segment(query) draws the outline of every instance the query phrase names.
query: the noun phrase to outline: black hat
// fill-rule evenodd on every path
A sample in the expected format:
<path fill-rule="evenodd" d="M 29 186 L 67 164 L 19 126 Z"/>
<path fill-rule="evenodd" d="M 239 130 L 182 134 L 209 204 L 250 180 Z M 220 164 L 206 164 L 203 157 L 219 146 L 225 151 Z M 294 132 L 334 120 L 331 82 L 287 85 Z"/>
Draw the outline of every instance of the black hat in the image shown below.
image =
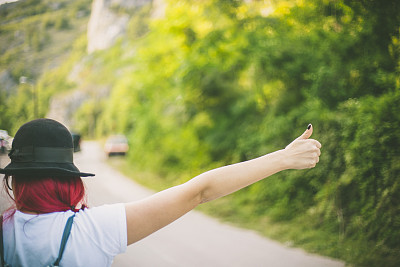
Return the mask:
<path fill-rule="evenodd" d="M 73 143 L 71 134 L 65 126 L 54 120 L 48 119 L 36 119 L 21 126 L 15 135 L 12 145 L 12 149 L 9 155 L 11 162 L 3 169 L 0 168 L 0 173 L 8 175 L 22 175 L 34 177 L 55 176 L 67 177 L 76 176 L 84 177 L 87 176 L 94 176 L 94 174 L 88 173 L 81 173 L 77 167 L 73 164 Z"/>

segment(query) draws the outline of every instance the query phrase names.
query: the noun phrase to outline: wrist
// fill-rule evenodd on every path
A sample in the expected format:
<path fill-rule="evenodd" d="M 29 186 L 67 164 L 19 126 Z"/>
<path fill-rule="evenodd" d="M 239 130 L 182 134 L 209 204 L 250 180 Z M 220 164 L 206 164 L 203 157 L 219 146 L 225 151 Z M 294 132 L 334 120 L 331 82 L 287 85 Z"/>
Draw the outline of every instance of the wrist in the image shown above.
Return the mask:
<path fill-rule="evenodd" d="M 280 149 L 282 150 L 278 150 L 270 154 L 271 156 L 275 156 L 274 157 L 273 163 L 276 168 L 276 170 L 277 172 L 285 170 L 290 169 L 290 166 L 288 161 L 288 157 L 286 152 L 285 149 Z"/>

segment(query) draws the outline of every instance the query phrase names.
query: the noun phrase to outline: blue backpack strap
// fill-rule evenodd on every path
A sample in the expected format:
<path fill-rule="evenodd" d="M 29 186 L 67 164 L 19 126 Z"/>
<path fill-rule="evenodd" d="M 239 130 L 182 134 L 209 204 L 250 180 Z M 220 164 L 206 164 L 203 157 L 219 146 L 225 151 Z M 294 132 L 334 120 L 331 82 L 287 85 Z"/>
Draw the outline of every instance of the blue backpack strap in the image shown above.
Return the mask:
<path fill-rule="evenodd" d="M 0 245 L 1 261 L 1 266 L 3 267 L 5 265 L 4 254 L 3 236 L 3 215 L 1 215 L 0 222 L 0 226 L 1 240 Z"/>
<path fill-rule="evenodd" d="M 67 221 L 66 226 L 65 226 L 61 242 L 59 253 L 58 257 L 54 263 L 53 266 L 59 266 L 59 262 L 61 261 L 62 256 L 64 252 L 65 246 L 69 237 L 73 222 L 75 214 L 71 216 L 70 216 Z"/>
<path fill-rule="evenodd" d="M 1 237 L 0 241 L 1 239 L 0 245 L 1 261 L 1 266 L 4 267 L 9 267 L 9 265 L 5 262 L 4 255 L 4 251 L 3 234 L 3 215 L 1 215 L 0 222 L 0 233 Z"/>

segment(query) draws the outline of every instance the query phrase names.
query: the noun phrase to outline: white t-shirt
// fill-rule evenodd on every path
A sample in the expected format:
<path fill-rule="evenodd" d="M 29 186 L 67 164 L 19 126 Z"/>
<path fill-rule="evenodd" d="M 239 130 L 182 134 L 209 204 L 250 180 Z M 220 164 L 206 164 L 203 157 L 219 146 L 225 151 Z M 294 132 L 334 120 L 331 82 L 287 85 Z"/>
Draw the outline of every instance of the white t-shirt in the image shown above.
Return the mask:
<path fill-rule="evenodd" d="M 124 204 L 112 204 L 91 208 L 87 208 L 76 213 L 69 238 L 67 242 L 62 258 L 60 262 L 60 266 L 86 266 L 84 267 L 93 266 L 97 267 L 106 266 L 111 266 L 114 257 L 118 254 L 125 252 L 127 245 L 127 232 L 125 208 Z M 13 267 L 23 266 L 36 267 L 43 267 L 54 263 L 58 256 L 59 251 L 64 228 L 69 217 L 74 214 L 72 211 L 50 213 L 38 215 L 26 214 L 16 210 L 15 214 L 3 223 L 3 232 L 5 251 L 5 261 Z M 3 216 L 7 219 L 7 213 Z"/>

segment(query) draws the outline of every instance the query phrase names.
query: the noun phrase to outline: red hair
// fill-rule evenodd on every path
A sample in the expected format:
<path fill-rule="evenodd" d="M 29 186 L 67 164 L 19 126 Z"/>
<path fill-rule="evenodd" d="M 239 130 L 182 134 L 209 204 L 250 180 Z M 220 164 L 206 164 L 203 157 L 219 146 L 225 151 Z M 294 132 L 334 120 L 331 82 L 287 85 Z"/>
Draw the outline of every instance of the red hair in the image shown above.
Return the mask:
<path fill-rule="evenodd" d="M 13 176 L 13 183 L 12 181 L 14 198 L 17 209 L 24 211 L 28 211 L 38 213 L 47 213 L 71 210 L 75 211 L 75 207 L 80 203 L 82 204 L 82 208 L 86 207 L 84 201 L 86 201 L 85 187 L 80 177 L 71 177 L 33 178 L 29 177 Z M 4 179 L 8 186 L 8 177 L 6 176 Z"/>

